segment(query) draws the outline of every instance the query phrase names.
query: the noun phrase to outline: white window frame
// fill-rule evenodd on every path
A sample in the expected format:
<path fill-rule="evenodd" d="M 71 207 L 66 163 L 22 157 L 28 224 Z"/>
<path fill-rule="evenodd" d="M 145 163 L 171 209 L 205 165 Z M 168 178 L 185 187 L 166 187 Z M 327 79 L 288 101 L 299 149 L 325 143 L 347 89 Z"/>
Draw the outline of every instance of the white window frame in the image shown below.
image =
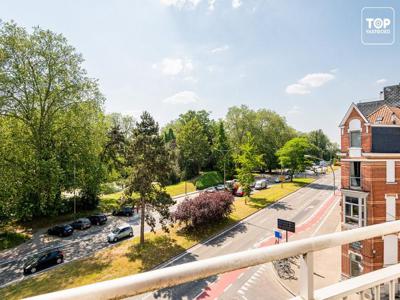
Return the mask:
<path fill-rule="evenodd" d="M 344 195 L 343 196 L 343 209 L 344 223 L 349 225 L 361 227 L 366 225 L 367 216 L 366 215 L 366 203 L 365 198 L 361 197 L 348 196 Z M 358 203 L 347 202 L 345 198 L 350 198 L 357 199 Z M 356 207 L 354 206 L 358 207 L 358 216 L 353 214 L 353 207 Z M 347 213 L 347 206 L 350 206 L 350 213 L 348 216 Z M 352 219 L 356 222 L 347 222 L 347 219 Z"/>
<path fill-rule="evenodd" d="M 352 262 L 359 264 L 360 274 L 356 276 L 358 276 L 362 274 L 363 272 L 363 256 L 361 254 L 351 251 L 350 250 L 348 254 L 349 256 L 350 271 L 349 274 L 351 277 L 355 277 L 354 276 L 352 273 Z M 352 257 L 356 258 L 357 256 L 359 259 L 359 261 L 355 259 L 354 261 L 352 258 Z"/>

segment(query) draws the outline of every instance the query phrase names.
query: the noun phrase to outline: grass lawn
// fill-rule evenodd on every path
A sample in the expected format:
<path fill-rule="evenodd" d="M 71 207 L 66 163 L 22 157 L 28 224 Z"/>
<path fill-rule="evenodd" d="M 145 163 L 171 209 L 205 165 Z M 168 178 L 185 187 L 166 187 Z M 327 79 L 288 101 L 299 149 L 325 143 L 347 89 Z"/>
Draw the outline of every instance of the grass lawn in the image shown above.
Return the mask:
<path fill-rule="evenodd" d="M 296 179 L 291 183 L 284 183 L 282 189 L 280 185 L 275 185 L 252 196 L 246 205 L 243 197 L 234 201 L 234 210 L 230 216 L 218 223 L 211 224 L 199 231 L 189 232 L 177 226 L 171 228 L 169 235 L 160 231 L 146 234 L 146 242 L 144 246 L 138 245 L 138 238 L 122 242 L 113 247 L 101 250 L 94 255 L 87 258 L 72 262 L 50 271 L 7 287 L 0 289 L 0 299 L 16 299 L 92 283 L 116 278 L 150 270 L 159 264 L 175 256 L 201 241 L 221 231 L 253 213 L 267 206 L 285 196 L 297 190 L 314 180 L 310 178 Z"/>
<path fill-rule="evenodd" d="M 170 185 L 166 187 L 166 191 L 170 194 L 171 197 L 184 194 L 185 192 L 185 182 L 181 182 L 179 183 L 174 185 Z M 196 187 L 195 186 L 191 181 L 187 181 L 187 193 L 196 191 Z"/>
<path fill-rule="evenodd" d="M 5 231 L 7 232 L 0 233 L 0 251 L 3 250 L 15 247 L 24 242 L 30 238 L 27 234 L 15 232 L 13 231 Z"/>

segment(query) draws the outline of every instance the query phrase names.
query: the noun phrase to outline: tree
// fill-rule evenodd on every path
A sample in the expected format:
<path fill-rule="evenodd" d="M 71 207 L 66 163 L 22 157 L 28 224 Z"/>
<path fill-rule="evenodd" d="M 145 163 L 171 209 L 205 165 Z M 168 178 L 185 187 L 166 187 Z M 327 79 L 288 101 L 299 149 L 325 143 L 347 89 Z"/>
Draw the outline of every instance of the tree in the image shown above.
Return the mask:
<path fill-rule="evenodd" d="M 0 116 L 4 126 L 21 138 L 10 142 L 14 144 L 8 150 L 15 148 L 17 153 L 25 152 L 17 157 L 9 153 L 4 156 L 12 159 L 8 163 L 2 162 L 0 173 L 10 174 L 8 168 L 18 168 L 19 177 L 7 178 L 7 182 L 14 181 L 19 190 L 12 198 L 23 213 L 22 218 L 27 218 L 58 213 L 62 199 L 61 192 L 70 188 L 79 189 L 82 197 L 95 206 L 99 184 L 102 177 L 102 167 L 99 157 L 104 136 L 104 120 L 102 110 L 104 98 L 99 91 L 96 81 L 88 77 L 82 66 L 83 59 L 67 42 L 63 36 L 36 27 L 31 34 L 14 23 L 2 23 L 0 27 Z"/>
<path fill-rule="evenodd" d="M 290 171 L 291 181 L 293 178 L 293 174 L 296 172 L 300 172 L 304 171 L 306 167 L 312 165 L 312 160 L 306 155 L 314 155 L 318 149 L 313 145 L 309 141 L 306 137 L 298 137 L 292 139 L 285 144 L 282 148 L 277 151 L 277 155 L 282 168 L 288 168 Z"/>
<path fill-rule="evenodd" d="M 254 141 L 254 139 L 250 133 L 246 133 L 246 142 L 240 146 L 240 150 L 238 154 L 235 155 L 234 159 L 237 166 L 236 170 L 238 179 L 246 196 L 250 196 L 251 186 L 254 181 L 253 171 L 263 165 L 263 156 L 258 153 Z"/>
<path fill-rule="evenodd" d="M 181 170 L 183 170 L 184 177 L 185 179 L 193 177 L 199 174 L 200 170 L 206 163 L 209 157 L 210 151 L 210 146 L 206 135 L 203 130 L 202 126 L 197 118 L 193 118 L 182 126 L 177 133 L 177 137 L 176 141 L 179 152 L 179 163 Z"/>
<path fill-rule="evenodd" d="M 232 148 L 231 148 L 225 131 L 224 122 L 220 121 L 217 125 L 216 135 L 214 139 L 214 148 L 213 154 L 215 158 L 216 165 L 221 174 L 224 174 L 224 182 L 226 179 L 226 177 L 232 177 L 234 173 L 234 165 L 232 155 Z"/>
<path fill-rule="evenodd" d="M 152 212 L 156 211 L 159 215 L 159 222 L 164 230 L 168 232 L 167 223 L 170 216 L 169 208 L 175 203 L 165 190 L 166 175 L 170 170 L 170 158 L 163 139 L 159 132 L 159 126 L 154 120 L 148 112 L 143 112 L 133 131 L 131 144 L 128 151 L 128 164 L 132 170 L 128 180 L 126 196 L 131 197 L 134 192 L 139 193 L 139 202 L 141 213 L 140 236 L 140 243 L 144 244 L 144 229 L 145 221 L 150 227 L 153 232 L 156 225 L 156 220 Z"/>

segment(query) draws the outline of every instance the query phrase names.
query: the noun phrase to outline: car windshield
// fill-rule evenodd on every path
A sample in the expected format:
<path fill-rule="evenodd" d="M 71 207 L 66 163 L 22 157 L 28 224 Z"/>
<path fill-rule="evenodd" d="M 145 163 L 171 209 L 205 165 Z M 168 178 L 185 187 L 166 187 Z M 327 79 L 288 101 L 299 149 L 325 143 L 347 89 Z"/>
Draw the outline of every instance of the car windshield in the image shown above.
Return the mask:
<path fill-rule="evenodd" d="M 120 230 L 121 229 L 117 228 L 113 230 L 112 233 L 117 234 L 115 233 L 119 233 Z"/>

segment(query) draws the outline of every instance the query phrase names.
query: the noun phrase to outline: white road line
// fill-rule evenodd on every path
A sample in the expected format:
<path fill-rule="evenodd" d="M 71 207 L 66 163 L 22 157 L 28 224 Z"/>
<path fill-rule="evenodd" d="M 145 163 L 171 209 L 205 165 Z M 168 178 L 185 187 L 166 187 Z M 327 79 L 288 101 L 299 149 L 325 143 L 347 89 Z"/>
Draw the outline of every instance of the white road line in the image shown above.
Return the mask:
<path fill-rule="evenodd" d="M 244 300 L 248 300 L 243 294 L 242 297 Z"/>
<path fill-rule="evenodd" d="M 232 285 L 232 283 L 228 285 L 224 290 L 225 293 Z"/>
<path fill-rule="evenodd" d="M 339 197 L 334 203 L 331 208 L 330 208 L 328 212 L 321 221 L 318 226 L 312 234 L 311 236 L 315 236 L 322 226 L 326 221 L 336 207 L 337 204 L 340 199 Z"/>
<path fill-rule="evenodd" d="M 240 290 L 237 292 L 240 293 L 242 295 L 246 294 L 245 293 L 244 291 Z"/>
<path fill-rule="evenodd" d="M 238 277 L 239 280 L 244 274 L 244 272 L 242 272 Z"/>

